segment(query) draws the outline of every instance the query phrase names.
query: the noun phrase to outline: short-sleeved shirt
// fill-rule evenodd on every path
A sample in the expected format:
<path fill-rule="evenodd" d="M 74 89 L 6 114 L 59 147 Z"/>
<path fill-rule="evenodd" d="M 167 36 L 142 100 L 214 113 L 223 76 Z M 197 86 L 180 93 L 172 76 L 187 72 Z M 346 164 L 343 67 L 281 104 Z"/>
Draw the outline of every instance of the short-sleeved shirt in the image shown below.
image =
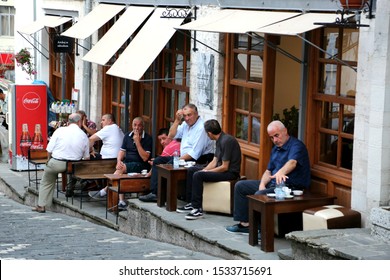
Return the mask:
<path fill-rule="evenodd" d="M 198 160 L 200 156 L 207 154 L 214 153 L 214 147 L 213 143 L 207 135 L 204 128 L 204 122 L 200 116 L 195 123 L 191 127 L 185 122 L 178 126 L 177 132 L 175 136 L 175 140 L 181 138 L 181 142 L 180 155 L 189 154 L 194 160 Z"/>
<path fill-rule="evenodd" d="M 117 124 L 111 124 L 105 126 L 95 134 L 97 136 L 102 140 L 103 144 L 101 148 L 100 153 L 103 159 L 113 158 L 117 158 L 117 156 L 124 138 L 124 134 L 121 129 Z"/>
<path fill-rule="evenodd" d="M 89 129 L 96 130 L 97 127 L 95 122 L 91 121 L 92 120 L 87 120 L 86 124 Z M 87 135 L 87 132 L 82 128 L 82 129 Z M 88 136 L 90 136 L 89 134 Z"/>
<path fill-rule="evenodd" d="M 285 165 L 285 163 L 292 159 L 297 161 L 297 165 L 295 169 L 291 172 L 287 174 L 289 178 L 286 180 L 286 184 L 293 186 L 302 186 L 308 188 L 310 185 L 311 176 L 310 171 L 310 165 L 308 153 L 307 149 L 303 142 L 294 137 L 290 136 L 289 140 L 280 148 L 276 146 L 272 148 L 270 160 L 267 168 L 271 173 L 273 175 Z M 275 184 L 275 178 L 271 181 Z"/>
<path fill-rule="evenodd" d="M 124 162 L 144 162 L 144 161 L 139 154 L 137 148 L 133 139 L 133 132 L 129 132 L 131 133 L 126 133 L 123 139 L 122 145 L 120 149 L 120 150 L 125 151 L 126 154 Z M 141 141 L 141 145 L 146 152 L 151 153 L 153 145 L 153 141 L 151 136 L 144 131 L 143 130 Z"/>
<path fill-rule="evenodd" d="M 218 158 L 217 159 L 217 166 L 222 165 L 222 161 L 229 161 L 229 167 L 228 171 L 237 174 L 237 177 L 240 173 L 241 161 L 241 151 L 240 146 L 236 138 L 228 134 L 222 132 L 220 136 L 216 142 L 216 148 L 214 157 Z"/>
<path fill-rule="evenodd" d="M 175 139 L 173 139 L 163 150 L 161 154 L 161 156 L 173 156 L 173 155 L 175 151 L 180 151 L 180 147 L 181 143 Z"/>
<path fill-rule="evenodd" d="M 78 160 L 89 157 L 89 142 L 88 138 L 84 132 L 80 128 L 77 124 L 70 124 L 69 126 L 63 127 L 59 127 L 53 134 L 47 146 L 47 150 L 53 158 L 61 160 Z"/>

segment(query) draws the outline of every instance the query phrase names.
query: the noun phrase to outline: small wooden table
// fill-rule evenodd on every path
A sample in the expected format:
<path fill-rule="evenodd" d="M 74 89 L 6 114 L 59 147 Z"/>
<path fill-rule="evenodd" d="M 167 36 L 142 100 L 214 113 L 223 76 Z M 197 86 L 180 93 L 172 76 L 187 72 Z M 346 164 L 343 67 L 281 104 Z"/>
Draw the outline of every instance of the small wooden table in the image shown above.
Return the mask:
<path fill-rule="evenodd" d="M 325 194 L 314 194 L 306 192 L 301 196 L 294 196 L 293 198 L 281 200 L 277 200 L 266 195 L 252 195 L 248 196 L 249 200 L 249 244 L 253 246 L 258 245 L 258 228 L 260 219 L 261 217 L 261 250 L 268 252 L 274 252 L 274 214 L 285 213 L 302 212 L 306 209 L 333 204 L 336 197 Z"/>
<path fill-rule="evenodd" d="M 118 211 L 117 207 L 119 199 L 119 193 L 144 193 L 150 190 L 150 176 L 146 176 L 141 174 L 129 175 L 125 174 L 121 175 L 113 174 L 103 174 L 107 179 L 109 187 L 107 192 L 106 215 L 106 219 L 108 211 L 116 212 L 118 221 Z"/>
<path fill-rule="evenodd" d="M 187 173 L 187 169 L 185 167 L 173 168 L 173 164 L 161 164 L 157 165 L 158 169 L 158 183 L 157 204 L 159 207 L 163 207 L 166 201 L 166 211 L 176 211 L 177 206 L 177 202 L 178 186 L 179 181 L 186 180 Z"/>

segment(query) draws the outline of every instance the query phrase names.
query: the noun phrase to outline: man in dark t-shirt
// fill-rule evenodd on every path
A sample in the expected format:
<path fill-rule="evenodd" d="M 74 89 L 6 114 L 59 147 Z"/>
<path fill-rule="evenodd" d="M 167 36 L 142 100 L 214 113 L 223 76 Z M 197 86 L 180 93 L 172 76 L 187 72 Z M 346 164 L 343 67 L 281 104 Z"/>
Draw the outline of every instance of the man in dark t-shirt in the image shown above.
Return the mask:
<path fill-rule="evenodd" d="M 187 200 L 191 201 L 186 205 L 177 209 L 177 212 L 183 213 L 190 212 L 186 215 L 186 219 L 191 220 L 198 219 L 203 217 L 202 203 L 203 193 L 203 182 L 217 182 L 237 179 L 240 175 L 241 159 L 241 152 L 239 144 L 235 137 L 232 136 L 223 132 L 219 123 L 217 120 L 212 119 L 205 122 L 204 124 L 204 128 L 209 138 L 216 141 L 216 148 L 213 160 L 205 167 L 199 166 L 190 167 L 187 174 L 187 189 L 192 191 L 188 194 L 187 192 Z"/>

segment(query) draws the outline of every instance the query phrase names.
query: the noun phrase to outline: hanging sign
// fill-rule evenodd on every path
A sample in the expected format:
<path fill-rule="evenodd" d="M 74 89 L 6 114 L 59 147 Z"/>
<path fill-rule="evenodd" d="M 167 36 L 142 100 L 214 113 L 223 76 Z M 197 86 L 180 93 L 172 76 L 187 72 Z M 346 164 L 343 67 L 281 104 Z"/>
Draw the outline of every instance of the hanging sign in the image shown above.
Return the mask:
<path fill-rule="evenodd" d="M 53 41 L 53 46 L 54 52 L 59 53 L 69 53 L 73 51 L 74 42 L 74 38 L 63 36 L 56 36 Z"/>

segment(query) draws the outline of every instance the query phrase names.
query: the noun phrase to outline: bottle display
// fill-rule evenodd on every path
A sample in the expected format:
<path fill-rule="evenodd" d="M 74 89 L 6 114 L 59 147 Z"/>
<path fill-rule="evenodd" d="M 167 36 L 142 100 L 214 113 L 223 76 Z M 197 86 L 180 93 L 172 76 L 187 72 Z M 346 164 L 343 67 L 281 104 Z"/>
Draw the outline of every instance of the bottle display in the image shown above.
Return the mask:
<path fill-rule="evenodd" d="M 20 141 L 20 146 L 21 152 L 23 157 L 28 157 L 28 151 L 32 143 L 31 142 L 31 138 L 28 129 L 28 124 L 24 123 L 23 125 L 22 123 L 22 133 Z"/>
<path fill-rule="evenodd" d="M 41 126 L 40 124 L 36 124 L 35 127 L 35 131 L 31 146 L 31 149 L 40 150 L 44 149 L 43 148 L 43 139 L 41 131 Z"/>
<path fill-rule="evenodd" d="M 179 168 L 179 160 L 180 154 L 178 150 L 175 150 L 174 154 L 173 155 L 173 167 L 175 168 Z"/>

